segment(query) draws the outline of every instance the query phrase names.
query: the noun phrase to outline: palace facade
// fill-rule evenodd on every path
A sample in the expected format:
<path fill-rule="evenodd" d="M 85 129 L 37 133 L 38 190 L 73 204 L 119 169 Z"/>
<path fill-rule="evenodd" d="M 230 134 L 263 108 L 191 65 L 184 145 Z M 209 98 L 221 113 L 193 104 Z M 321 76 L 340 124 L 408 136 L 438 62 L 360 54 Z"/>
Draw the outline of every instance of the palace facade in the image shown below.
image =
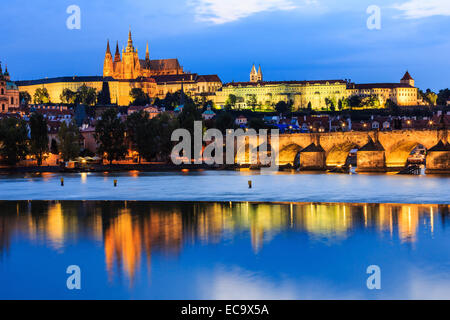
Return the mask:
<path fill-rule="evenodd" d="M 11 81 L 9 73 L 6 66 L 5 71 L 3 74 L 1 63 L 0 64 L 0 113 L 7 113 L 13 110 L 10 109 L 18 109 L 20 102 L 20 97 L 18 88 L 15 83 Z"/>
<path fill-rule="evenodd" d="M 250 108 L 252 101 L 256 100 L 256 105 L 268 108 L 272 108 L 278 101 L 291 102 L 294 109 L 307 108 L 309 104 L 314 109 L 321 109 L 326 107 L 326 100 L 330 99 L 336 104 L 340 100 L 356 95 L 362 98 L 372 95 L 376 95 L 380 103 L 380 106 L 384 106 L 387 100 L 391 100 L 400 106 L 404 106 L 417 105 L 418 89 L 414 87 L 414 80 L 407 71 L 399 83 L 395 83 L 354 84 L 346 80 L 324 80 L 302 81 L 263 81 L 261 66 L 257 72 L 254 64 L 250 73 L 250 82 L 232 82 L 223 85 L 222 89 L 216 92 L 215 101 L 216 105 L 220 107 L 224 107 L 229 96 L 234 95 L 237 99 L 236 108 Z"/>
<path fill-rule="evenodd" d="M 17 82 L 20 91 L 26 91 L 33 97 L 37 88 L 47 88 L 52 103 L 62 103 L 60 96 L 65 88 L 76 92 L 81 86 L 85 85 L 96 89 L 97 93 L 107 86 L 109 90 L 112 104 L 123 105 L 128 105 L 132 102 L 130 91 L 134 88 L 139 88 L 151 98 L 164 98 L 168 92 L 172 93 L 182 89 L 188 94 L 195 96 L 212 96 L 223 85 L 217 75 L 186 74 L 177 59 L 165 59 L 151 60 L 147 43 L 145 59 L 139 59 L 138 49 L 134 47 L 131 30 L 128 35 L 127 45 L 120 54 L 118 42 L 113 58 L 110 48 L 110 44 L 108 39 L 103 66 L 103 76 L 73 77 L 64 77 Z"/>

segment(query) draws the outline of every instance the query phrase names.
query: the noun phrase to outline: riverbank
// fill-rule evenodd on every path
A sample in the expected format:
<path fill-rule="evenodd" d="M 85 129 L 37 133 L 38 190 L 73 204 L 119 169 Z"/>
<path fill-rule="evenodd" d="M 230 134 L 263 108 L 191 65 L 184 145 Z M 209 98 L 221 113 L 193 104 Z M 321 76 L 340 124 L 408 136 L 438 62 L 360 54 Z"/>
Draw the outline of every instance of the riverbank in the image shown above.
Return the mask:
<path fill-rule="evenodd" d="M 200 165 L 184 165 L 162 164 L 115 164 L 109 165 L 98 164 L 83 168 L 68 169 L 58 166 L 40 166 L 18 167 L 0 167 L 0 174 L 31 173 L 62 173 L 98 172 L 128 172 L 132 171 L 151 172 L 164 172 L 194 170 L 235 170 L 237 166 L 212 166 L 204 164 Z"/>

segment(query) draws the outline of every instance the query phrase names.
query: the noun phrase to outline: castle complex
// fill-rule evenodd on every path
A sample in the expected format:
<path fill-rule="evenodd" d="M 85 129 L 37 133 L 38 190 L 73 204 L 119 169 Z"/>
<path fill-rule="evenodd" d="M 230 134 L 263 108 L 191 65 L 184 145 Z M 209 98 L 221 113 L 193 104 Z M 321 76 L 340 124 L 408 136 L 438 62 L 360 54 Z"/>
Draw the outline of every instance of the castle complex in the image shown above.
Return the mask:
<path fill-rule="evenodd" d="M 190 96 L 213 101 L 217 107 L 224 107 L 230 95 L 236 96 L 236 108 L 247 108 L 272 109 L 278 102 L 283 101 L 292 104 L 294 110 L 302 108 L 322 109 L 333 105 L 337 110 L 345 99 L 354 96 L 375 100 L 374 107 L 383 107 L 389 99 L 400 106 L 418 105 L 418 90 L 414 85 L 414 80 L 407 71 L 399 83 L 356 84 L 346 80 L 279 81 L 264 81 L 261 66 L 257 69 L 254 64 L 251 69 L 249 82 L 234 82 L 223 84 L 218 75 L 200 75 L 196 73 L 186 73 L 177 59 L 163 59 L 151 60 L 148 42 L 144 59 L 140 59 L 137 48 L 133 44 L 132 35 L 130 30 L 126 46 L 120 52 L 118 41 L 113 57 L 108 39 L 103 65 L 103 76 L 80 77 L 76 76 L 15 82 L 20 91 L 27 91 L 32 98 L 37 88 L 47 88 L 52 103 L 61 103 L 61 94 L 65 88 L 76 91 L 83 85 L 95 88 L 98 93 L 102 90 L 108 89 L 112 104 L 123 105 L 129 105 L 132 101 L 130 94 L 132 89 L 139 88 L 151 98 L 158 98 L 163 99 L 169 93 L 173 93 L 182 89 Z M 7 108 L 13 103 L 1 103 Z M 8 81 L 10 89 L 13 84 Z M 3 79 L 2 85 L 7 85 Z"/>
<path fill-rule="evenodd" d="M 97 89 L 97 93 L 108 85 L 112 104 L 127 105 L 131 103 L 130 91 L 134 88 L 139 88 L 151 98 L 163 98 L 169 93 L 173 93 L 182 89 L 192 96 L 212 96 L 223 84 L 217 75 L 186 74 L 177 59 L 150 60 L 149 48 L 147 43 L 145 59 L 139 59 L 138 50 L 134 47 L 131 30 L 128 35 L 127 45 L 120 55 L 118 42 L 113 58 L 108 40 L 103 66 L 103 76 L 74 77 L 64 77 L 16 82 L 21 91 L 26 91 L 33 97 L 37 88 L 46 88 L 49 93 L 51 103 L 62 103 L 60 96 L 65 88 L 76 91 L 83 85 Z"/>
<path fill-rule="evenodd" d="M 418 105 L 418 89 L 414 87 L 414 80 L 407 71 L 398 84 L 396 83 L 355 84 L 345 80 L 325 80 L 303 81 L 263 81 L 261 66 L 257 72 L 254 64 L 250 73 L 250 82 L 232 82 L 223 85 L 222 89 L 216 93 L 215 104 L 221 107 L 225 106 L 227 100 L 230 95 L 236 96 L 237 100 L 236 106 L 239 108 L 251 108 L 251 100 L 256 101 L 256 105 L 264 107 L 271 108 L 280 101 L 292 103 L 294 109 L 305 108 L 309 106 L 314 109 L 320 109 L 326 107 L 328 100 L 333 102 L 336 108 L 339 101 L 355 95 L 364 98 L 371 96 L 376 96 L 379 102 L 379 106 L 383 107 L 388 99 L 401 106 Z"/>

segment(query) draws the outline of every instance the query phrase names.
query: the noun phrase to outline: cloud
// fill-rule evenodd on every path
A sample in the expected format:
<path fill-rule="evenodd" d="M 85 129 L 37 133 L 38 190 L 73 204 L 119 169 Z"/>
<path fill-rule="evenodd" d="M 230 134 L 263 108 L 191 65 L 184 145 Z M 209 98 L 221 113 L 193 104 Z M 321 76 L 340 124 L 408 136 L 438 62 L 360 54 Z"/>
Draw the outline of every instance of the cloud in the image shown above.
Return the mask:
<path fill-rule="evenodd" d="M 426 0 L 428 1 L 420 0 L 410 0 L 401 4 L 397 4 L 393 6 L 396 9 L 403 11 L 402 17 L 409 19 L 416 19 L 429 17 L 439 15 L 446 16 L 450 16 L 450 0 Z"/>
<path fill-rule="evenodd" d="M 286 11 L 293 10 L 302 5 L 316 4 L 316 0 L 188 0 L 188 4 L 194 7 L 195 17 L 197 21 L 210 22 L 217 24 L 222 24 L 238 20 L 260 12 L 273 11 Z"/>

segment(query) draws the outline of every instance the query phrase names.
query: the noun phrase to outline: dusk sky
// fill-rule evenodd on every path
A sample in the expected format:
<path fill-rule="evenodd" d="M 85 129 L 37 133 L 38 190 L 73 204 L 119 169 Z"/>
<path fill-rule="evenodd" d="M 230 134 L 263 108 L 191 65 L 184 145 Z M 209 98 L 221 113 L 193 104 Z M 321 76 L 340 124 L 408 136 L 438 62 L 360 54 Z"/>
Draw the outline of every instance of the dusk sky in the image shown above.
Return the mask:
<path fill-rule="evenodd" d="M 7 64 L 13 80 L 27 80 L 47 77 L 101 75 L 107 39 L 110 39 L 113 52 L 118 39 L 121 50 L 126 44 L 128 30 L 131 25 L 135 45 L 142 59 L 145 54 L 145 44 L 149 42 L 151 59 L 178 58 L 185 70 L 202 74 L 218 74 L 223 82 L 236 81 L 247 81 L 252 64 L 261 64 L 265 80 L 293 80 L 348 79 L 358 83 L 379 82 L 398 82 L 407 69 L 415 79 L 417 86 L 422 89 L 431 88 L 435 90 L 450 87 L 450 0 L 444 0 L 235 0 L 108 0 L 32 0 L 11 0 L 2 4 L 0 24 L 2 32 L 0 57 L 3 67 Z M 67 7 L 74 4 L 81 8 L 81 30 L 70 30 L 66 27 Z M 381 30 L 369 30 L 367 26 L 367 8 L 372 5 L 381 7 Z"/>

